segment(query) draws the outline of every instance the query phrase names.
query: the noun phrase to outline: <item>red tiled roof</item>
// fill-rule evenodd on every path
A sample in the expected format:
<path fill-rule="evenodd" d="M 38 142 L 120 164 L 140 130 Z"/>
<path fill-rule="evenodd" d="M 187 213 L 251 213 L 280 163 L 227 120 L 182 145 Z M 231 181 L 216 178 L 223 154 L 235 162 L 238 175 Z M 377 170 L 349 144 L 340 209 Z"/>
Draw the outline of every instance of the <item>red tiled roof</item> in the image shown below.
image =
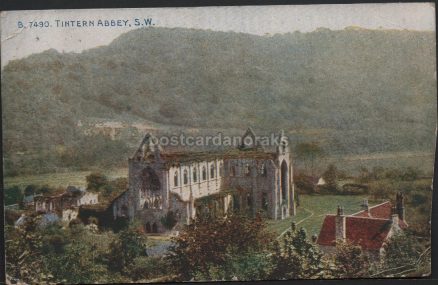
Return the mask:
<path fill-rule="evenodd" d="M 391 219 L 392 215 L 392 205 L 390 201 L 386 201 L 386 202 L 371 207 L 370 206 L 368 211 L 364 210 L 354 214 L 351 216 L 362 217 L 367 217 L 383 219 Z M 406 222 L 400 219 L 399 220 L 399 224 L 400 228 L 404 229 L 408 226 Z"/>
<path fill-rule="evenodd" d="M 334 245 L 336 240 L 335 237 L 335 215 L 326 215 L 317 240 L 317 244 L 322 245 L 330 245 L 330 246 Z"/>
<path fill-rule="evenodd" d="M 390 219 L 392 214 L 392 206 L 390 202 L 391 201 L 388 201 L 371 207 L 370 206 L 368 211 L 364 210 L 361 211 L 352 215 L 353 216 L 366 217 L 370 217 L 384 219 Z"/>
<path fill-rule="evenodd" d="M 361 211 L 357 213 L 352 215 L 352 216 L 363 217 L 370 217 L 369 211 L 364 210 L 362 211 Z"/>
<path fill-rule="evenodd" d="M 391 228 L 391 220 L 352 216 L 346 216 L 346 237 L 347 241 L 360 246 L 366 250 L 377 250 L 381 248 Z M 334 246 L 336 238 L 335 227 L 335 215 L 327 215 L 324 220 L 317 242 L 320 245 Z"/>
<path fill-rule="evenodd" d="M 346 217 L 346 234 L 347 240 L 355 244 L 360 245 L 364 249 L 376 250 L 381 248 L 391 228 L 392 221 L 390 220 L 369 218 L 355 217 Z"/>
<path fill-rule="evenodd" d="M 386 219 L 390 219 L 392 214 L 392 206 L 389 200 L 386 202 L 369 208 L 370 216 L 374 218 Z"/>
<path fill-rule="evenodd" d="M 382 247 L 384 242 L 387 237 L 392 225 L 392 204 L 388 201 L 371 207 L 367 210 L 361 211 L 349 216 L 345 216 L 346 220 L 346 237 L 347 241 L 360 246 L 366 250 L 376 250 Z M 318 245 L 323 245 L 334 246 L 336 241 L 335 222 L 336 215 L 326 215 L 317 240 Z M 407 223 L 403 220 L 399 219 L 399 226 L 402 230 L 408 227 Z"/>

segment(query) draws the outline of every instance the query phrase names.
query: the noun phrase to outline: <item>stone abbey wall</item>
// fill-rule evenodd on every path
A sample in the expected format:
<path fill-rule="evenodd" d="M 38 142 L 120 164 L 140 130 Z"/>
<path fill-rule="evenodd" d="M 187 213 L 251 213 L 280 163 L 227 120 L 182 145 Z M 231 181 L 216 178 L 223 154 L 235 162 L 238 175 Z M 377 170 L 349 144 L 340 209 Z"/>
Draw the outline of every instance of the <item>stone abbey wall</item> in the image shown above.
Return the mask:
<path fill-rule="evenodd" d="M 136 218 L 141 220 L 150 231 L 154 225 L 154 230 L 165 231 L 160 220 L 171 210 L 181 223 L 188 223 L 198 215 L 211 211 L 224 214 L 230 209 L 242 211 L 254 215 L 259 211 L 264 212 L 267 217 L 274 219 L 283 219 L 294 213 L 292 166 L 289 150 L 286 146 L 278 146 L 275 152 L 267 152 L 258 148 L 249 152 L 241 151 L 237 156 L 221 155 L 199 159 L 194 152 L 192 160 L 191 153 L 185 153 L 185 160 L 181 160 L 177 155 L 163 153 L 160 147 L 152 144 L 150 140 L 151 136 L 147 135 L 133 158 L 129 159 L 129 189 L 126 194 L 119 198 L 120 202 L 115 202 L 113 211 L 115 217 L 127 212 L 130 219 Z"/>

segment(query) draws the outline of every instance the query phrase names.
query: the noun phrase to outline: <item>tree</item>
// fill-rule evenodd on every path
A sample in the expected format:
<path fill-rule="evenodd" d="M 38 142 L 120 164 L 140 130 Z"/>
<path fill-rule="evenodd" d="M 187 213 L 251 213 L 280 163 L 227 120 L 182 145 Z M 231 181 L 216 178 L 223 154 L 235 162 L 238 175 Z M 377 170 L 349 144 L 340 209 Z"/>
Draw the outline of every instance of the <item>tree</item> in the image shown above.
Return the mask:
<path fill-rule="evenodd" d="M 360 246 L 351 244 L 347 242 L 337 241 L 336 247 L 336 251 L 334 255 L 333 261 L 334 265 L 332 273 L 335 278 L 361 278 L 369 276 L 370 263 L 368 258 Z"/>
<path fill-rule="evenodd" d="M 337 192 L 338 188 L 337 184 L 338 176 L 338 171 L 335 165 L 334 164 L 330 164 L 325 172 L 324 172 L 322 176 L 324 179 L 326 183 L 324 187 L 330 192 Z"/>
<path fill-rule="evenodd" d="M 170 230 L 176 225 L 177 221 L 177 219 L 173 211 L 168 211 L 165 216 L 162 217 L 161 220 L 162 225 L 168 230 Z"/>
<path fill-rule="evenodd" d="M 53 188 L 47 185 L 44 185 L 40 187 L 36 190 L 36 194 L 47 194 L 53 192 L 54 190 Z"/>
<path fill-rule="evenodd" d="M 193 279 L 198 280 L 212 280 L 216 281 L 223 280 L 246 281 L 250 281 L 265 280 L 269 278 L 272 266 L 268 252 L 255 252 L 251 251 L 243 254 L 231 254 L 227 255 L 227 258 L 223 264 L 217 265 L 211 265 L 208 269 L 208 274 L 204 274 L 203 272 L 197 272 Z"/>
<path fill-rule="evenodd" d="M 384 257 L 383 268 L 394 268 L 400 266 L 414 263 L 419 257 L 421 253 L 422 249 L 421 245 L 415 237 L 408 231 L 400 232 L 393 235 L 385 245 L 384 248 L 385 252 Z"/>
<path fill-rule="evenodd" d="M 36 192 L 38 187 L 35 185 L 32 184 L 27 186 L 26 187 L 24 190 L 24 195 L 27 196 L 34 195 Z"/>
<path fill-rule="evenodd" d="M 298 191 L 296 192 L 300 191 L 302 193 L 306 193 L 311 194 L 315 192 L 315 186 L 313 180 L 312 182 L 312 177 L 307 176 L 302 174 L 301 174 L 294 177 L 294 181 L 295 185 L 296 186 Z"/>
<path fill-rule="evenodd" d="M 7 205 L 17 204 L 21 202 L 23 199 L 23 194 L 21 190 L 18 186 L 12 186 L 14 187 L 6 188 L 4 191 L 4 204 Z"/>
<path fill-rule="evenodd" d="M 297 231 L 295 224 L 293 224 L 290 230 L 283 235 L 282 244 L 276 242 L 274 245 L 272 257 L 272 263 L 273 269 L 271 273 L 271 279 L 293 279 L 316 278 L 323 273 L 324 265 L 321 254 L 317 247 L 308 240 L 306 231 L 302 228 Z"/>
<path fill-rule="evenodd" d="M 96 192 L 100 190 L 102 189 L 100 188 L 106 185 L 107 185 L 108 181 L 107 177 L 104 175 L 100 173 L 91 173 L 90 175 L 86 176 L 87 186 L 87 190 L 90 191 Z"/>
<path fill-rule="evenodd" d="M 167 258 L 172 266 L 175 270 L 179 280 L 189 280 L 193 278 L 200 278 L 208 280 L 215 276 L 228 277 L 227 268 L 233 267 L 228 262 L 239 256 L 255 254 L 256 255 L 265 252 L 272 240 L 272 236 L 266 231 L 266 226 L 260 215 L 253 219 L 235 213 L 230 214 L 226 217 L 218 217 L 202 216 L 195 219 L 190 225 L 186 225 L 177 237 L 173 237 L 173 245 L 169 248 Z M 212 275 L 212 270 L 217 272 Z"/>
<path fill-rule="evenodd" d="M 13 210 L 9 209 L 5 209 L 4 212 L 5 217 L 5 221 L 7 225 L 14 225 L 15 222 L 19 219 L 21 215 L 20 212 Z"/>
<path fill-rule="evenodd" d="M 304 162 L 306 170 L 307 169 L 308 169 L 310 163 L 310 167 L 311 175 L 314 176 L 314 164 L 316 159 L 324 156 L 324 153 L 322 149 L 317 142 L 312 142 L 308 143 L 301 143 L 296 146 L 296 148 L 295 152 L 297 156 L 297 160 L 298 159 Z"/>
<path fill-rule="evenodd" d="M 160 256 L 141 256 L 134 259 L 133 263 L 128 266 L 125 271 L 127 276 L 133 281 L 138 281 L 142 279 L 150 279 L 159 277 L 171 273 L 171 268 L 164 259 Z"/>
<path fill-rule="evenodd" d="M 58 282 L 71 284 L 86 283 L 100 283 L 106 279 L 103 279 L 107 273 L 105 264 L 96 261 L 98 255 L 103 253 L 96 253 L 96 247 L 79 239 L 71 239 L 69 243 L 65 245 L 62 253 L 53 253 L 43 256 L 44 262 Z"/>
<path fill-rule="evenodd" d="M 412 167 L 407 167 L 403 172 L 400 178 L 404 181 L 413 181 L 417 179 L 420 175 L 421 174 L 419 170 L 415 169 Z"/>
<path fill-rule="evenodd" d="M 41 257 L 43 256 L 42 245 L 43 244 L 41 235 L 37 230 L 37 219 L 34 217 L 28 217 L 23 225 L 17 228 L 15 228 L 8 226 L 5 229 L 5 245 L 6 265 L 6 273 L 12 277 L 30 284 L 45 283 L 53 280 L 53 277 L 46 268 Z"/>
<path fill-rule="evenodd" d="M 143 256 L 147 256 L 147 238 L 136 226 L 132 225 L 124 230 L 120 231 L 117 235 L 116 239 L 111 242 L 110 247 L 110 252 L 108 256 L 108 261 L 109 269 L 117 271 L 122 272 L 125 268 L 133 263 L 135 258 Z"/>
<path fill-rule="evenodd" d="M 359 170 L 359 178 L 358 176 L 359 182 L 364 183 L 365 183 L 369 182 L 371 174 L 370 176 L 370 174 L 369 170 L 365 167 L 361 167 Z"/>

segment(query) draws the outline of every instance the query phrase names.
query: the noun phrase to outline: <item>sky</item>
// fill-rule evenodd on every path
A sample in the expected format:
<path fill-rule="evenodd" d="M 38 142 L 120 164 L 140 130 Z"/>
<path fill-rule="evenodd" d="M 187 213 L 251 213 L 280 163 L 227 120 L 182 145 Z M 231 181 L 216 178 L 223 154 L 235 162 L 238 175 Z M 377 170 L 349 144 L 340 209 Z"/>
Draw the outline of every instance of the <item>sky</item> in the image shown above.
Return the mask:
<path fill-rule="evenodd" d="M 80 52 L 84 50 L 103 45 L 107 45 L 121 34 L 137 28 L 134 24 L 134 19 L 152 19 L 153 27 L 180 27 L 202 29 L 208 29 L 216 31 L 230 31 L 268 36 L 275 34 L 291 33 L 296 31 L 309 32 L 321 27 L 337 30 L 352 26 L 373 29 L 387 29 L 429 31 L 435 31 L 435 7 L 433 3 L 384 3 L 382 4 L 315 5 L 214 7 L 178 8 L 108 9 L 69 10 L 19 11 L 11 11 L 1 12 L 1 64 L 2 68 L 11 60 L 18 59 L 50 49 L 55 49 L 61 52 Z M 65 27 L 57 26 L 56 20 L 63 21 L 94 21 L 96 26 L 98 20 L 120 20 L 119 23 L 128 23 L 124 27 Z M 42 27 L 29 27 L 30 21 L 41 23 Z M 20 22 L 27 27 L 19 26 Z"/>

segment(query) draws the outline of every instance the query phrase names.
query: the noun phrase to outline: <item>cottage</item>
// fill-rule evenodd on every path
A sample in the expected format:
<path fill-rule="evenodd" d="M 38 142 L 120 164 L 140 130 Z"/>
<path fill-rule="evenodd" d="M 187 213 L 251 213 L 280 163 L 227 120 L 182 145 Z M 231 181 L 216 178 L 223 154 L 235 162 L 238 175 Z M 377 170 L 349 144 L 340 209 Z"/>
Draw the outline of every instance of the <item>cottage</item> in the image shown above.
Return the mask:
<path fill-rule="evenodd" d="M 333 253 L 335 250 L 336 242 L 340 240 L 352 243 L 358 245 L 374 259 L 379 259 L 383 252 L 384 245 L 393 234 L 408 227 L 405 219 L 404 198 L 403 193 L 398 193 L 396 197 L 396 204 L 394 208 L 389 201 L 370 207 L 367 200 L 364 200 L 363 207 L 364 209 L 352 215 L 345 215 L 342 207 L 338 207 L 337 215 L 326 215 L 319 235 L 317 239 L 317 243 L 322 251 L 326 253 Z"/>
<path fill-rule="evenodd" d="M 74 216 L 73 211 L 77 213 L 77 208 L 83 205 L 89 205 L 98 203 L 98 194 L 96 193 L 88 192 L 69 185 L 65 191 L 57 191 L 48 195 L 38 195 L 34 197 L 35 211 L 38 212 L 52 212 L 57 214 L 65 220 L 70 220 L 74 218 L 67 218 Z"/>

